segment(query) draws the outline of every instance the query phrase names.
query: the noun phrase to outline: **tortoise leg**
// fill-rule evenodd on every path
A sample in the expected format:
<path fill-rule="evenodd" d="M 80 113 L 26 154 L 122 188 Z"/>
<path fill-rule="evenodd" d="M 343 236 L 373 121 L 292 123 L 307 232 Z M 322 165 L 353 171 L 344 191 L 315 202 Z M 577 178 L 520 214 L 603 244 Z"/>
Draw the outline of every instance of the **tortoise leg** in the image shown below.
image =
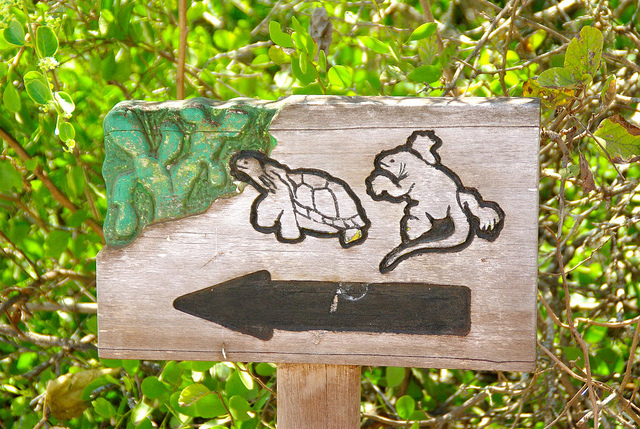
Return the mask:
<path fill-rule="evenodd" d="M 254 211 L 253 216 L 258 227 L 265 229 L 271 229 L 276 227 L 278 219 L 282 211 L 280 207 L 281 205 L 275 198 L 269 195 L 260 201 L 253 209 Z"/>
<path fill-rule="evenodd" d="M 343 246 L 346 247 L 357 244 L 364 239 L 364 235 L 362 230 L 357 228 L 351 228 L 340 232 L 340 241 Z"/>
<path fill-rule="evenodd" d="M 302 240 L 304 237 L 297 222 L 296 216 L 293 208 L 289 209 L 288 208 L 283 210 L 279 218 L 279 226 L 278 235 L 280 239 L 287 241 L 295 241 Z"/>

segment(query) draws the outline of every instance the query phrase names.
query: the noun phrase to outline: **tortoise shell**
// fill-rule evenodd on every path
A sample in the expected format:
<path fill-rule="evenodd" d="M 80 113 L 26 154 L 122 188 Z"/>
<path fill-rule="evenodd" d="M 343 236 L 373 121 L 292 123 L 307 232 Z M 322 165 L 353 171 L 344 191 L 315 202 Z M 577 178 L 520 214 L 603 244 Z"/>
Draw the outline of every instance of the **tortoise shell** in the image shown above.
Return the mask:
<path fill-rule="evenodd" d="M 319 224 L 341 230 L 362 228 L 366 225 L 359 212 L 353 196 L 346 190 L 344 185 L 334 178 L 328 178 L 319 172 L 307 171 L 302 173 L 291 173 L 287 175 L 291 184 L 292 200 L 296 214 Z"/>

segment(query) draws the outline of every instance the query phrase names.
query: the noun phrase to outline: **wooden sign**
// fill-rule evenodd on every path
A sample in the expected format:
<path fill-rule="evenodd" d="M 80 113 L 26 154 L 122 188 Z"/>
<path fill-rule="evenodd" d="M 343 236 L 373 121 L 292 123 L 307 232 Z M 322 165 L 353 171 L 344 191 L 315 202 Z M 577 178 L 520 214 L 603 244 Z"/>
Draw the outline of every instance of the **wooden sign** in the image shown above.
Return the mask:
<path fill-rule="evenodd" d="M 237 99 L 222 103 L 201 99 L 161 103 L 122 102 L 105 119 L 105 177 L 110 205 L 104 230 L 109 244 L 98 256 L 99 348 L 101 357 L 122 358 L 253 361 L 462 368 L 494 370 L 531 371 L 535 365 L 538 186 L 539 103 L 536 99 L 479 99 L 295 96 L 276 102 Z"/>

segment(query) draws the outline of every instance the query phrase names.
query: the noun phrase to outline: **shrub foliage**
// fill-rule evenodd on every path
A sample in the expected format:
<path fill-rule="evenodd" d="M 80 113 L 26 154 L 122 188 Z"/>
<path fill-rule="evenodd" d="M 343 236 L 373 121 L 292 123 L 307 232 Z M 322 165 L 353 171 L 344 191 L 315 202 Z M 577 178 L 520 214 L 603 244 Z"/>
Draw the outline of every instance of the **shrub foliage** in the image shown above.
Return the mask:
<path fill-rule="evenodd" d="M 309 2 L 264 0 L 192 1 L 182 21 L 178 1 L 85 0 L 56 1 L 0 0 L 0 391 L 0 427 L 137 428 L 274 428 L 276 419 L 275 366 L 262 363 L 113 361 L 99 360 L 96 351 L 95 256 L 103 245 L 102 224 L 106 213 L 105 186 L 100 172 L 104 157 L 102 121 L 114 104 L 127 99 L 154 100 L 201 96 L 219 100 L 242 96 L 271 99 L 291 94 L 387 95 L 431 97 L 448 96 L 533 96 L 543 98 L 540 170 L 538 366 L 534 373 L 494 373 L 474 371 L 364 367 L 362 373 L 362 428 L 408 427 L 640 427 L 638 341 L 640 330 L 639 304 L 640 134 L 640 39 L 638 2 L 627 0 L 580 1 L 524 0 L 369 0 Z M 185 44 L 179 34 L 188 30 Z"/>

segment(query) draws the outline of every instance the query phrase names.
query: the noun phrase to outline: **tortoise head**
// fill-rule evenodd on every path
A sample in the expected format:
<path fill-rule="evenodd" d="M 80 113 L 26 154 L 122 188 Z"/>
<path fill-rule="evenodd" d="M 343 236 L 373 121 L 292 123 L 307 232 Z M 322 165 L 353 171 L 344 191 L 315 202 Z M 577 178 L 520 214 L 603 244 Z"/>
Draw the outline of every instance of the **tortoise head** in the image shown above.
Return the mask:
<path fill-rule="evenodd" d="M 257 188 L 264 188 L 265 186 L 264 182 L 260 179 L 265 173 L 264 166 L 270 159 L 266 155 L 258 151 L 248 150 L 243 150 L 233 155 L 229 163 L 232 176 L 237 179 L 251 184 Z"/>

